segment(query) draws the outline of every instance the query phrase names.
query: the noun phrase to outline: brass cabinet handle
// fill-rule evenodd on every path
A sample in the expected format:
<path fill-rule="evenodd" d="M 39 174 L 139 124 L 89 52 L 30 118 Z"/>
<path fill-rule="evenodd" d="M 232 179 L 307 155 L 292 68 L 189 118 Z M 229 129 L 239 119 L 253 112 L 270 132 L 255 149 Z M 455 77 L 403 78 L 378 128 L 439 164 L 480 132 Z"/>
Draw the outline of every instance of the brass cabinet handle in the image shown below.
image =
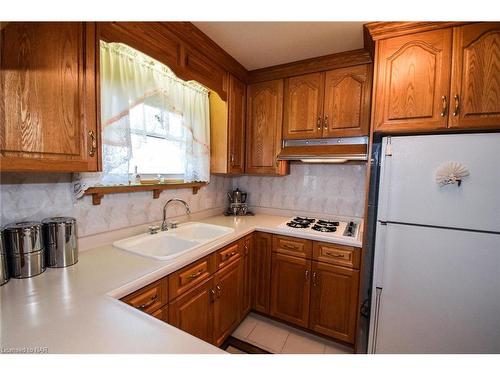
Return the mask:
<path fill-rule="evenodd" d="M 444 117 L 446 114 L 448 106 L 447 98 L 446 96 L 442 96 L 441 98 L 442 102 L 442 112 L 440 114 L 441 117 Z"/>
<path fill-rule="evenodd" d="M 230 158 L 230 162 L 231 166 L 234 166 L 234 153 L 231 153 Z"/>
<path fill-rule="evenodd" d="M 220 286 L 221 285 L 217 285 L 216 287 L 217 291 L 217 297 L 219 298 L 221 297 L 221 293 L 222 289 Z"/>
<path fill-rule="evenodd" d="M 454 117 L 458 115 L 459 114 L 460 104 L 460 99 L 458 94 L 457 93 L 454 97 L 455 103 L 455 107 L 453 113 L 452 113 Z"/>
<path fill-rule="evenodd" d="M 188 276 L 187 278 L 191 280 L 196 278 L 200 276 L 203 272 L 203 270 L 201 269 L 195 273 Z"/>
<path fill-rule="evenodd" d="M 90 145 L 88 153 L 91 157 L 95 156 L 96 148 L 97 150 L 97 145 L 96 136 L 93 130 L 88 131 L 88 135 L 90 139 Z"/>
<path fill-rule="evenodd" d="M 344 258 L 344 255 L 342 254 L 337 254 L 330 252 L 326 252 L 326 255 L 331 256 L 337 258 Z"/>
<path fill-rule="evenodd" d="M 313 286 L 317 286 L 317 273 L 315 272 L 313 272 L 312 277 Z"/>
<path fill-rule="evenodd" d="M 225 260 L 226 260 L 231 257 L 235 255 L 236 253 L 236 251 L 234 251 L 228 254 L 225 254 L 224 259 Z"/>
<path fill-rule="evenodd" d="M 210 297 L 211 295 L 210 299 L 212 303 L 215 302 L 216 298 L 216 293 L 214 289 L 210 289 Z"/>
<path fill-rule="evenodd" d="M 320 116 L 318 116 L 317 119 L 317 129 L 320 130 L 321 130 L 321 124 L 322 120 Z"/>
<path fill-rule="evenodd" d="M 309 279 L 309 270 L 305 270 L 305 280 L 308 281 Z"/>
<path fill-rule="evenodd" d="M 282 247 L 286 249 L 295 250 L 297 250 L 297 246 L 289 245 L 287 244 L 283 244 Z"/>
<path fill-rule="evenodd" d="M 149 307 L 155 303 L 158 297 L 156 293 L 151 299 L 149 302 L 143 304 L 136 307 L 138 309 L 143 310 Z"/>
<path fill-rule="evenodd" d="M 324 122 L 324 130 L 328 130 L 328 115 L 325 115 Z"/>

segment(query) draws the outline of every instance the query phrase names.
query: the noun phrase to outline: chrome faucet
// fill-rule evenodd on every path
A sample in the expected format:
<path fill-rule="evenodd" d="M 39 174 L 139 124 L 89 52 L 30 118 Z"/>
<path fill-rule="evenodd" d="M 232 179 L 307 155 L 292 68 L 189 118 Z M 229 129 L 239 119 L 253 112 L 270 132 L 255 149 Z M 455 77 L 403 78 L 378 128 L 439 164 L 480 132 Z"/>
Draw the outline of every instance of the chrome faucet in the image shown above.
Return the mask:
<path fill-rule="evenodd" d="M 163 219 L 161 227 L 161 230 L 164 231 L 168 230 L 168 225 L 166 221 L 166 214 L 167 206 L 172 202 L 179 202 L 185 205 L 187 215 L 188 214 L 192 213 L 191 212 L 189 205 L 183 200 L 178 198 L 171 198 L 173 199 L 169 199 L 165 204 L 163 208 Z"/>

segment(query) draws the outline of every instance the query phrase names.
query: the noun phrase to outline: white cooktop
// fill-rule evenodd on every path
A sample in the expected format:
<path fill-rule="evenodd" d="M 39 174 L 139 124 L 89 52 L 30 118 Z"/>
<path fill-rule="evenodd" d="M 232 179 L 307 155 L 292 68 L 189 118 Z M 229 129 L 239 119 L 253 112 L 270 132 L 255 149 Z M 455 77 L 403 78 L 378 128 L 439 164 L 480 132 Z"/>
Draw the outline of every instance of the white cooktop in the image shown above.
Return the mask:
<path fill-rule="evenodd" d="M 314 235 L 318 235 L 335 238 L 357 239 L 359 234 L 360 223 L 356 221 L 345 221 L 333 219 L 325 219 L 314 217 L 296 216 L 288 219 L 278 226 L 282 230 L 289 232 L 292 234 L 303 233 Z M 305 227 L 293 227 L 288 225 L 288 223 L 295 222 L 300 222 L 304 223 L 309 220 L 311 222 Z M 333 232 L 323 231 L 312 229 L 315 227 L 333 227 L 337 229 Z M 321 225 L 322 222 L 330 223 L 335 222 L 339 225 Z M 352 235 L 348 235 L 347 229 L 351 223 Z"/>

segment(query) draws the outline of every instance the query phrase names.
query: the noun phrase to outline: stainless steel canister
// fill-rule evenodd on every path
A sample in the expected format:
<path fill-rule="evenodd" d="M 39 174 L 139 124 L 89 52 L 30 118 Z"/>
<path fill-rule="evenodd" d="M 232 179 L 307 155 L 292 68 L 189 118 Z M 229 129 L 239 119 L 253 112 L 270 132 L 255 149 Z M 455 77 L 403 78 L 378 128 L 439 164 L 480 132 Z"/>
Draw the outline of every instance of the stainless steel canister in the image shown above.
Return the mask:
<path fill-rule="evenodd" d="M 8 269 L 7 260 L 6 248 L 4 240 L 4 231 L 2 227 L 0 227 L 0 285 L 2 285 L 8 282 L 9 280 L 9 273 Z"/>
<path fill-rule="evenodd" d="M 78 262 L 77 234 L 76 219 L 69 217 L 53 217 L 42 220 L 46 254 L 46 265 L 49 267 L 68 267 Z"/>
<path fill-rule="evenodd" d="M 4 232 L 6 239 L 9 268 L 11 277 L 16 278 L 27 278 L 35 276 L 45 271 L 44 252 L 42 229 L 42 224 L 39 222 L 18 222 L 9 224 L 5 228 Z"/>

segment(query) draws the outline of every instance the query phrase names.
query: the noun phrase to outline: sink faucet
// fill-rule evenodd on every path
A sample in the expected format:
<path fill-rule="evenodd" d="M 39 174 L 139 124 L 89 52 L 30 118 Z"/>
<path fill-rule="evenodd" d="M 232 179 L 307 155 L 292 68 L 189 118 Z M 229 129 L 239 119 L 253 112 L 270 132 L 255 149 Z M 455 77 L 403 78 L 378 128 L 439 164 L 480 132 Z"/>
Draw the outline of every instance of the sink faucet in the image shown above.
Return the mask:
<path fill-rule="evenodd" d="M 165 204 L 163 208 L 163 219 L 161 227 L 161 230 L 164 231 L 168 230 L 168 225 L 166 221 L 166 214 L 167 206 L 172 202 L 178 202 L 183 203 L 186 209 L 186 213 L 189 214 L 191 213 L 189 205 L 183 200 L 178 198 L 171 198 L 173 199 L 169 199 Z"/>

